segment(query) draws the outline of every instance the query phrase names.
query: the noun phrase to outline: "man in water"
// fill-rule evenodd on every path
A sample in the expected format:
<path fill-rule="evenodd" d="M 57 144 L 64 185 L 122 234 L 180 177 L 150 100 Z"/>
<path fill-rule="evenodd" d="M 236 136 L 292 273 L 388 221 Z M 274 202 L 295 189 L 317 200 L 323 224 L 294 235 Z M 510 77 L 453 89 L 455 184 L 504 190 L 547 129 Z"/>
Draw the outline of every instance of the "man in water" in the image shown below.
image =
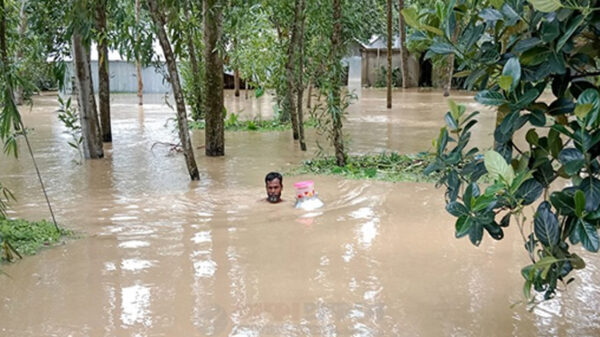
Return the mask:
<path fill-rule="evenodd" d="M 267 195 L 266 201 L 273 203 L 278 203 L 282 201 L 281 196 L 283 186 L 282 182 L 283 179 L 281 174 L 277 172 L 271 172 L 266 175 L 265 179 Z"/>

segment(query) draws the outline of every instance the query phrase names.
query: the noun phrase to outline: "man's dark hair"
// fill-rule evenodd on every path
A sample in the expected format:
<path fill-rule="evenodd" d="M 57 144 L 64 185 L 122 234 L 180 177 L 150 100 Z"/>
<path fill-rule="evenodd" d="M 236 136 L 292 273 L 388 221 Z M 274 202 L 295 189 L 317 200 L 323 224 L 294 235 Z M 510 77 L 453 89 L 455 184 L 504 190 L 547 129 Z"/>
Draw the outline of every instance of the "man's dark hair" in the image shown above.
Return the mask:
<path fill-rule="evenodd" d="M 265 178 L 265 182 L 266 184 L 276 179 L 279 179 L 279 181 L 282 185 L 283 179 L 283 178 L 281 174 L 277 172 L 271 172 L 267 174 Z"/>

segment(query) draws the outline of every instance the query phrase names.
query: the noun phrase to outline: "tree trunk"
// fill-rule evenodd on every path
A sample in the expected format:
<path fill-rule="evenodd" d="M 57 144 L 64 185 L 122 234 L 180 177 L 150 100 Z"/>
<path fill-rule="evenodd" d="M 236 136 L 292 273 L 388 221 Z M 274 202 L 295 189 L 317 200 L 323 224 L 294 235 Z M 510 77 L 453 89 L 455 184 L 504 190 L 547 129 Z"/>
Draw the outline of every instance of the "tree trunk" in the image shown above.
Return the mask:
<path fill-rule="evenodd" d="M 205 132 L 205 152 L 207 156 L 223 156 L 225 152 L 224 137 L 224 103 L 223 90 L 224 86 L 223 71 L 223 61 L 221 56 L 217 50 L 217 43 L 220 41 L 222 32 L 222 4 L 220 0 L 204 0 L 204 15 L 205 69 L 205 85 L 206 95 L 204 100 L 205 104 L 206 123 Z"/>
<path fill-rule="evenodd" d="M 98 59 L 98 72 L 99 86 L 98 90 L 99 100 L 100 123 L 102 134 L 102 140 L 105 142 L 112 142 L 110 106 L 109 69 L 108 50 L 107 22 L 106 9 L 107 1 L 96 1 L 96 26 L 99 36 L 97 43 Z"/>
<path fill-rule="evenodd" d="M 331 39 L 331 50 L 330 57 L 331 67 L 334 69 L 338 69 L 338 71 L 332 71 L 330 80 L 332 84 L 332 102 L 335 106 L 330 108 L 333 125 L 333 130 L 332 139 L 335 150 L 336 162 L 338 166 L 345 166 L 346 162 L 346 157 L 344 147 L 342 128 L 342 121 L 343 113 L 341 110 L 341 103 L 340 72 L 341 52 L 340 54 L 341 46 L 342 25 L 341 14 L 341 0 L 333 0 L 333 29 Z"/>
<path fill-rule="evenodd" d="M 450 95 L 451 86 L 453 77 L 454 67 L 455 55 L 456 54 L 453 53 L 449 54 L 447 59 L 448 63 L 447 68 L 447 80 L 446 84 L 444 88 L 444 96 L 446 97 Z M 454 30 L 452 37 L 452 43 L 456 43 L 458 38 L 459 28 L 458 24 L 457 24 Z"/>
<path fill-rule="evenodd" d="M 247 78 L 244 84 L 245 84 L 245 99 L 247 100 L 249 98 L 248 89 L 249 91 L 248 85 L 248 81 Z"/>
<path fill-rule="evenodd" d="M 85 158 L 90 159 L 95 159 L 104 157 L 99 124 L 92 82 L 90 61 L 89 48 L 83 46 L 82 38 L 79 32 L 75 31 L 72 35 L 72 48 L 75 72 L 78 91 L 78 101 L 83 143 L 83 150 Z"/>
<path fill-rule="evenodd" d="M 138 50 L 136 53 L 136 67 L 138 90 L 137 94 L 138 98 L 138 104 L 143 106 L 143 84 L 142 71 L 140 51 Z M 139 25 L 141 8 L 141 4 L 140 0 L 136 0 L 135 5 L 135 12 L 136 40 L 136 44 L 139 49 L 140 43 L 140 39 L 141 35 L 139 32 Z"/>
<path fill-rule="evenodd" d="M 27 24 L 27 18 L 25 10 L 28 0 L 22 0 L 20 11 L 19 20 L 19 26 L 18 33 L 20 41 L 24 41 Z M 16 105 L 22 105 L 24 102 L 24 91 L 23 86 L 17 85 L 15 92 L 15 101 Z M 24 48 L 17 48 L 16 57 L 18 63 L 23 57 L 23 52 Z"/>
<path fill-rule="evenodd" d="M 296 104 L 294 95 L 297 94 L 296 82 L 294 77 L 296 66 L 296 50 L 298 35 L 299 12 L 300 0 L 295 0 L 295 11 L 294 20 L 291 26 L 291 36 L 288 45 L 286 66 L 286 89 L 283 108 L 288 111 L 292 124 L 293 137 L 294 141 L 299 139 L 298 124 L 298 120 L 296 108 Z"/>
<path fill-rule="evenodd" d="M 298 0 L 299 4 L 298 11 L 296 15 L 297 17 L 298 36 L 297 40 L 298 60 L 297 85 L 297 108 L 298 126 L 300 147 L 302 151 L 306 151 L 307 149 L 305 141 L 303 118 L 303 95 L 304 89 L 303 85 L 304 67 L 304 42 L 305 6 L 305 0 Z"/>
<path fill-rule="evenodd" d="M 234 93 L 235 97 L 239 97 L 240 95 L 240 77 L 239 70 L 236 68 L 234 71 Z"/>
<path fill-rule="evenodd" d="M 192 91 L 194 90 L 193 96 L 195 100 L 194 104 L 192 104 L 192 119 L 197 121 L 203 118 L 202 110 L 202 106 L 201 77 L 199 66 L 199 62 L 195 48 L 193 31 L 187 31 L 187 41 L 189 57 L 192 70 L 193 74 L 193 79 L 194 83 L 190 86 Z M 185 14 L 188 21 L 190 21 L 191 8 L 186 8 Z"/>
<path fill-rule="evenodd" d="M 392 20 L 392 0 L 387 0 L 387 64 L 387 108 L 390 109 L 392 108 L 392 71 L 393 73 L 392 64 L 392 51 L 393 53 L 392 46 L 393 39 Z"/>
<path fill-rule="evenodd" d="M 189 175 L 192 180 L 199 180 L 199 174 L 194 155 L 188 127 L 187 116 L 183 93 L 181 86 L 177 68 L 176 60 L 174 55 L 165 29 L 166 21 L 164 15 L 164 11 L 160 9 L 156 0 L 147 0 L 148 5 L 152 20 L 156 28 L 159 41 L 165 57 L 169 75 L 168 79 L 171 85 L 176 104 L 177 120 L 180 140 Z"/>
<path fill-rule="evenodd" d="M 307 100 L 307 109 L 311 109 L 312 91 L 312 82 L 310 78 L 309 77 L 309 81 L 307 87 L 308 87 Z"/>
<path fill-rule="evenodd" d="M 409 82 L 408 55 L 408 52 L 406 46 L 406 32 L 405 21 L 401 13 L 404 8 L 404 4 L 405 0 L 399 0 L 398 5 L 399 3 L 399 21 L 400 43 L 401 66 L 402 86 L 404 88 L 408 88 L 412 85 Z"/>

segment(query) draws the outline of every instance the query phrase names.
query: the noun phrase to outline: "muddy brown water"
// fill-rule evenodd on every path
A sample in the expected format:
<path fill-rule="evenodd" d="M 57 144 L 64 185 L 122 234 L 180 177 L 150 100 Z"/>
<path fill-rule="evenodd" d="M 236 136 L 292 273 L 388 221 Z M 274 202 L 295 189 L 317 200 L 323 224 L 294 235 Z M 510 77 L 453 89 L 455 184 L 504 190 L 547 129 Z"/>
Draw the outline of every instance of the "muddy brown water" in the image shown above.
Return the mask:
<path fill-rule="evenodd" d="M 264 174 L 270 170 L 287 170 L 315 153 L 314 130 L 308 130 L 310 153 L 302 153 L 290 139 L 290 132 L 227 132 L 225 158 L 207 158 L 200 149 L 196 153 L 202 180 L 190 183 L 181 155 L 169 155 L 168 146 L 152 144 L 175 140 L 172 128 L 163 126 L 174 115 L 158 96 L 146 96 L 146 104 L 139 110 L 135 95 L 113 95 L 113 144 L 105 146 L 106 158 L 76 165 L 77 154 L 67 146 L 68 135 L 56 117 L 56 98 L 47 95 L 35 98 L 33 108 L 23 108 L 25 123 L 32 129 L 31 138 L 60 224 L 82 233 L 83 237 L 2 268 L 7 275 L 0 275 L 0 336 L 549 336 L 600 336 L 600 258 L 574 248 L 589 262 L 585 270 L 574 273 L 577 280 L 563 293 L 529 313 L 523 305 L 510 306 L 522 299 L 520 268 L 528 263 L 518 231 L 509 227 L 503 241 L 497 242 L 486 236 L 481 246 L 475 249 L 466 239 L 455 240 L 451 217 L 444 212 L 443 192 L 426 183 L 394 183 L 346 180 L 338 177 L 310 176 L 284 177 L 284 204 L 269 205 L 258 200 L 264 196 Z M 395 91 L 393 110 L 385 110 L 385 91 L 361 90 L 360 99 L 350 109 L 345 128 L 351 153 L 390 151 L 412 153 L 429 149 L 443 122 L 446 103 L 439 92 Z M 28 156 L 22 150 L 20 160 L 0 156 L 0 180 L 14 191 L 19 200 L 12 205 L 11 216 L 38 219 L 49 217 Z M 312 213 L 292 209 L 292 182 L 311 177 L 326 207 Z M 227 109 L 243 116 L 272 118 L 272 103 L 269 96 L 249 100 L 237 99 L 227 92 Z M 489 147 L 494 115 L 487 113 L 474 133 L 474 142 Z M 456 92 L 454 98 L 476 110 L 470 96 Z M 192 135 L 195 146 L 204 144 L 204 134 L 200 130 Z"/>

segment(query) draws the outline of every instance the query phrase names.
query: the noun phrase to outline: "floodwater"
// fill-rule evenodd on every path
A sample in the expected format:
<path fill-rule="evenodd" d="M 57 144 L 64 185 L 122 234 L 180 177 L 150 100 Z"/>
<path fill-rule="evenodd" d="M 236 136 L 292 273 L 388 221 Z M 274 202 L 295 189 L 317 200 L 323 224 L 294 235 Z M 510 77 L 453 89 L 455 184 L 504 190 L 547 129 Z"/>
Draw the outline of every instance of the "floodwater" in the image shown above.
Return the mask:
<path fill-rule="evenodd" d="M 480 247 L 474 248 L 466 238 L 455 240 L 452 219 L 444 210 L 443 192 L 426 183 L 394 183 L 346 180 L 338 177 L 284 177 L 284 204 L 270 205 L 260 201 L 264 196 L 264 175 L 271 170 L 287 170 L 315 153 L 314 130 L 308 130 L 309 153 L 301 153 L 288 132 L 227 132 L 225 158 L 207 158 L 200 149 L 196 153 L 202 180 L 190 183 L 181 154 L 169 155 L 169 146 L 152 144 L 174 142 L 173 124 L 164 125 L 174 114 L 158 96 L 147 96 L 143 109 L 137 108 L 135 95 L 113 95 L 113 144 L 105 146 L 106 159 L 76 163 L 77 155 L 67 144 L 69 137 L 55 115 L 56 99 L 49 94 L 36 98 L 33 107 L 22 110 L 44 178 L 60 224 L 83 234 L 81 238 L 1 268 L 8 276 L 0 274 L 0 336 L 454 336 L 600 336 L 600 257 L 574 249 L 589 263 L 585 270 L 573 273 L 577 280 L 563 293 L 529 313 L 523 305 L 511 306 L 522 299 L 520 268 L 528 263 L 517 228 L 509 227 L 502 242 L 485 237 Z M 390 151 L 411 153 L 428 150 L 442 123 L 447 104 L 439 92 L 395 91 L 393 110 L 386 110 L 384 90 L 362 90 L 359 101 L 350 108 L 345 128 L 351 153 Z M 49 218 L 30 160 L 22 148 L 20 160 L 0 157 L 0 180 L 14 191 L 19 200 L 13 206 L 11 216 L 33 219 Z M 307 178 L 313 179 L 325 207 L 315 212 L 305 212 L 292 208 L 292 183 Z M 270 96 L 254 99 L 234 98 L 227 92 L 227 110 L 245 116 L 268 118 L 273 114 Z M 482 147 L 489 146 L 494 116 L 487 112 L 472 136 Z M 454 99 L 468 104 L 468 111 L 478 108 L 466 94 L 456 93 Z M 200 130 L 193 135 L 194 146 L 202 146 L 205 136 Z"/>

